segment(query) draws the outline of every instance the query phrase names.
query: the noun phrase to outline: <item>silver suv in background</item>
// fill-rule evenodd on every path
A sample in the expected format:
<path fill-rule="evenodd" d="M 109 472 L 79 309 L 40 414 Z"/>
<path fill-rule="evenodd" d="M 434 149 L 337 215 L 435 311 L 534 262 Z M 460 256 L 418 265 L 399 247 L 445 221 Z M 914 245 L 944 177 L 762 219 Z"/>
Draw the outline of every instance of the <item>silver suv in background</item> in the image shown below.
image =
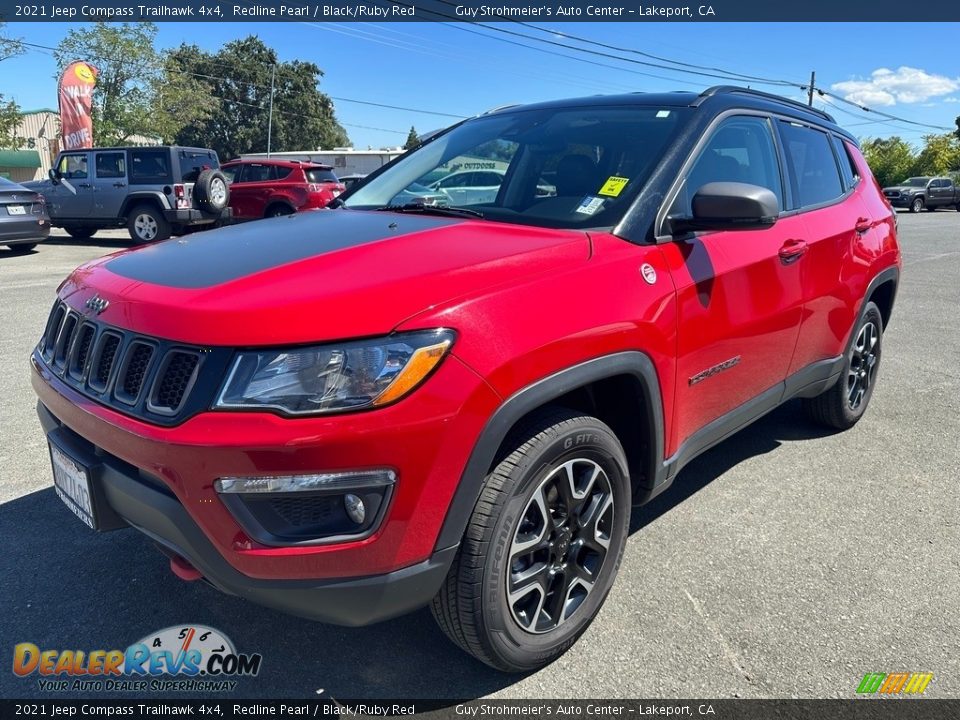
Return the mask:
<path fill-rule="evenodd" d="M 58 157 L 46 180 L 25 184 L 45 197 L 53 226 L 62 228 L 74 238 L 87 239 L 100 229 L 126 226 L 132 239 L 139 243 L 159 241 L 195 228 L 215 226 L 232 217 L 229 205 L 229 185 L 221 170 L 217 154 L 211 149 L 172 146 L 102 148 L 64 151 Z"/>

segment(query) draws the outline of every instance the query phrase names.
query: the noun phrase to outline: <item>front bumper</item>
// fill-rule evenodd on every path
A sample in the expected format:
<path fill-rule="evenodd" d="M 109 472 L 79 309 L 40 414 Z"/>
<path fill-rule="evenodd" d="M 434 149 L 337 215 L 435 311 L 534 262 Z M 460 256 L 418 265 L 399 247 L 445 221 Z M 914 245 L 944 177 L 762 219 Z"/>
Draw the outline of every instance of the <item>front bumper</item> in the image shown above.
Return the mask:
<path fill-rule="evenodd" d="M 900 196 L 890 197 L 892 196 L 885 196 L 888 201 L 893 207 L 900 208 L 909 208 L 914 200 L 914 196 L 901 194 Z"/>
<path fill-rule="evenodd" d="M 110 529 L 130 525 L 150 537 L 168 552 L 189 562 L 212 585 L 225 592 L 287 613 L 334 624 L 352 626 L 366 625 L 399 616 L 428 604 L 443 582 L 457 549 L 453 547 L 436 552 L 427 560 L 389 573 L 348 579 L 308 580 L 255 579 L 245 575 L 231 566 L 211 543 L 174 495 L 163 487 L 163 483 L 123 461 L 100 450 L 63 425 L 42 403 L 38 403 L 38 414 L 45 434 L 90 469 L 94 493 L 100 497 L 108 511 L 105 526 Z"/>

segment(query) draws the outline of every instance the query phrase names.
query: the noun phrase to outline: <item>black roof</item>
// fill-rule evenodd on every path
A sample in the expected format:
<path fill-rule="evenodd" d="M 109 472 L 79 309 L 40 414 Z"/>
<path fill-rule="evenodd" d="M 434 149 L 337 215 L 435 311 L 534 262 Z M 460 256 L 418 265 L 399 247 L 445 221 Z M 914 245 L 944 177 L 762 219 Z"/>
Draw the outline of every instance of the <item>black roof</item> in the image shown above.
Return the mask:
<path fill-rule="evenodd" d="M 852 135 L 838 126 L 832 116 L 825 112 L 789 98 L 738 86 L 714 86 L 700 93 L 685 91 L 658 93 L 639 92 L 614 95 L 598 95 L 579 98 L 557 100 L 525 105 L 509 106 L 492 110 L 491 114 L 507 113 L 516 110 L 553 110 L 572 107 L 623 105 L 667 107 L 679 107 L 708 108 L 712 111 L 721 112 L 728 109 L 745 108 L 778 113 L 816 124 L 840 133 L 856 142 Z"/>

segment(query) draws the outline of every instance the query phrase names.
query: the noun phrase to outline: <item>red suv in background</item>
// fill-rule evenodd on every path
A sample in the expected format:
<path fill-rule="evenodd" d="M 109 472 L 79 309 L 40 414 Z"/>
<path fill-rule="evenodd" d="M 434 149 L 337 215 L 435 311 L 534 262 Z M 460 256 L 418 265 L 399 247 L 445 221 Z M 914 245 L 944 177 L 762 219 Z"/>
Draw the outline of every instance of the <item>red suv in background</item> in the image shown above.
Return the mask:
<path fill-rule="evenodd" d="M 247 220 L 288 215 L 300 211 L 324 208 L 345 190 L 345 186 L 340 182 L 330 166 L 315 163 L 292 160 L 237 160 L 222 165 L 221 170 L 231 182 L 231 204 L 234 219 Z"/>
<path fill-rule="evenodd" d="M 894 215 L 852 136 L 821 111 L 756 91 L 721 86 L 704 92 L 601 96 L 502 109 L 461 122 L 371 175 L 326 210 L 253 226 L 233 227 L 94 260 L 64 282 L 31 362 L 40 420 L 49 441 L 57 493 L 84 523 L 101 531 L 131 525 L 158 542 L 180 578 L 204 578 L 220 589 L 287 612 L 345 625 L 372 623 L 430 604 L 439 625 L 458 646 L 500 670 L 530 670 L 556 659 L 589 627 L 613 584 L 627 540 L 631 509 L 665 491 L 691 459 L 785 402 L 799 397 L 812 419 L 834 429 L 850 429 L 864 414 L 876 386 L 884 333 L 893 309 L 901 263 Z M 410 184 L 467 162 L 507 166 L 496 192 L 442 206 L 408 201 Z"/>

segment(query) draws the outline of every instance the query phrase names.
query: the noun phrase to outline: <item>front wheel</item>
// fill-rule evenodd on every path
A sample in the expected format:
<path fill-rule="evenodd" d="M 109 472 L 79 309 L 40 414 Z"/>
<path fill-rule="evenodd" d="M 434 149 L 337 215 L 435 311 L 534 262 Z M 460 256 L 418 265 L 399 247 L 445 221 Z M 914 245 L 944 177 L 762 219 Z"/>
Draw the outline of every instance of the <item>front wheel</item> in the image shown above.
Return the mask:
<path fill-rule="evenodd" d="M 506 671 L 528 671 L 547 665 L 566 651 L 589 626 L 602 605 L 614 581 L 626 543 L 631 504 L 631 491 L 625 454 L 614 432 L 598 419 L 564 409 L 547 410 L 508 441 L 508 453 L 488 476 L 450 571 L 431 608 L 440 627 L 455 644 L 494 668 Z"/>
<path fill-rule="evenodd" d="M 910 208 L 910 212 L 917 213 L 924 209 L 924 202 L 922 198 L 918 197 L 912 201 Z"/>
<path fill-rule="evenodd" d="M 882 316 L 876 304 L 869 302 L 854 331 L 853 341 L 847 353 L 841 377 L 832 387 L 818 396 L 804 401 L 806 412 L 815 422 L 841 430 L 851 428 L 863 415 L 871 398 L 877 378 L 881 353 L 883 325 Z"/>

